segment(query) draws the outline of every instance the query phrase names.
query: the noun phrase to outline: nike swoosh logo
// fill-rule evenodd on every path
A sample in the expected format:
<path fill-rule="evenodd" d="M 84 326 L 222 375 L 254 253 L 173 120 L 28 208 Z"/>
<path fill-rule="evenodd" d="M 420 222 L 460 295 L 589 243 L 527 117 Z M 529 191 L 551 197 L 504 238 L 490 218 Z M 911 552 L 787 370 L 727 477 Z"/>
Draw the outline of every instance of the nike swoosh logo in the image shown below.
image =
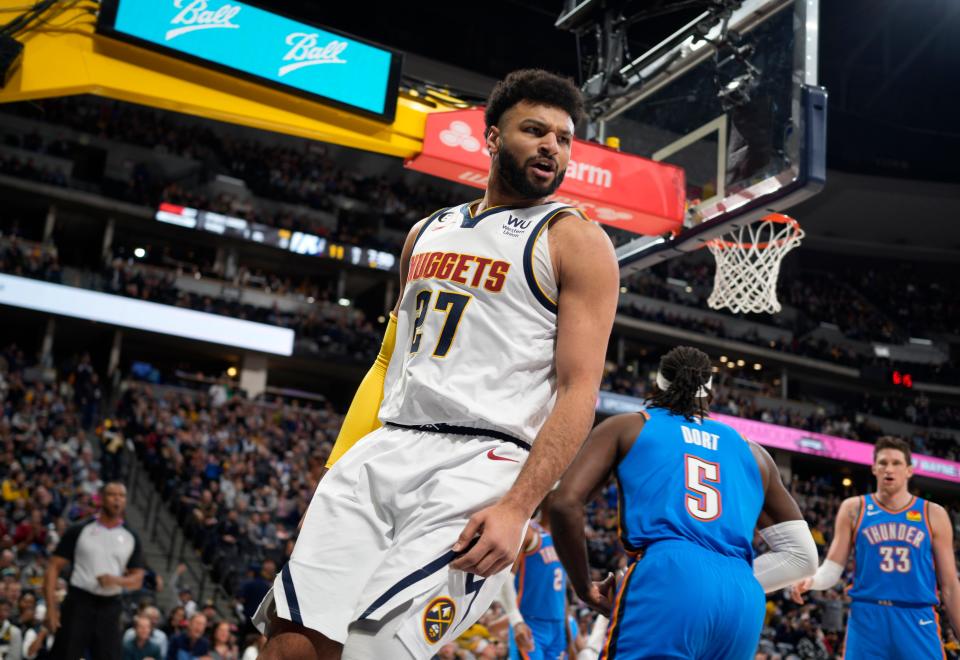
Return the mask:
<path fill-rule="evenodd" d="M 866 512 L 867 517 L 868 516 L 871 516 L 876 515 L 881 513 L 881 511 L 870 511 Z"/>
<path fill-rule="evenodd" d="M 517 460 L 506 457 L 496 455 L 494 449 L 491 449 L 486 455 L 488 459 L 496 461 L 503 461 L 518 462 Z"/>
<path fill-rule="evenodd" d="M 923 626 L 932 624 L 935 622 L 932 620 L 919 620 L 919 625 Z"/>

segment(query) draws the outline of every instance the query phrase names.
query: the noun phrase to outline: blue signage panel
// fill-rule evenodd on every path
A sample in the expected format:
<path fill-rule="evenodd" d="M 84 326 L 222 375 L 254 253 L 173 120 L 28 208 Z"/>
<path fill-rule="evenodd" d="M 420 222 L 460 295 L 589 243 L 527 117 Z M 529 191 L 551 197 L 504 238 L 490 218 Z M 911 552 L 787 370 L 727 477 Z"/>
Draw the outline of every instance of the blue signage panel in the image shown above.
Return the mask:
<path fill-rule="evenodd" d="M 240 73 L 285 90 L 320 98 L 391 121 L 395 111 L 401 55 L 360 40 L 288 18 L 246 3 L 221 0 L 108 0 L 102 9 L 98 30 L 107 35 L 150 47 L 174 56 L 186 56 L 193 61 Z"/>

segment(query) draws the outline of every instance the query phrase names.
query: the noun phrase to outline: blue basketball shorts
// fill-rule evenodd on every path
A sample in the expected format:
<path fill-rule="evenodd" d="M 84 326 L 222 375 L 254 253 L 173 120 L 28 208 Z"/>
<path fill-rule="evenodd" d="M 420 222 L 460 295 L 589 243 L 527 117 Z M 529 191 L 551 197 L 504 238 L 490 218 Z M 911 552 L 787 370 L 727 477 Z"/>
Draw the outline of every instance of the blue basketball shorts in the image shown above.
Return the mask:
<path fill-rule="evenodd" d="M 940 622 L 935 608 L 931 606 L 905 607 L 884 605 L 862 601 L 855 601 L 851 604 L 843 656 L 844 660 L 863 660 L 881 658 L 892 660 L 943 660 L 945 655 L 941 640 Z"/>
<path fill-rule="evenodd" d="M 656 543 L 648 547 L 643 558 L 631 565 L 619 588 L 615 607 L 601 659 L 606 660 L 625 660 L 660 658 L 751 660 L 757 648 L 765 614 L 765 595 L 750 566 L 745 560 L 722 555 L 685 541 L 670 540 Z"/>
<path fill-rule="evenodd" d="M 563 621 L 525 617 L 525 623 L 530 627 L 534 642 L 534 648 L 530 653 L 520 652 L 516 644 L 511 626 L 509 634 L 509 660 L 561 660 L 566 657 L 567 643 L 565 625 Z"/>

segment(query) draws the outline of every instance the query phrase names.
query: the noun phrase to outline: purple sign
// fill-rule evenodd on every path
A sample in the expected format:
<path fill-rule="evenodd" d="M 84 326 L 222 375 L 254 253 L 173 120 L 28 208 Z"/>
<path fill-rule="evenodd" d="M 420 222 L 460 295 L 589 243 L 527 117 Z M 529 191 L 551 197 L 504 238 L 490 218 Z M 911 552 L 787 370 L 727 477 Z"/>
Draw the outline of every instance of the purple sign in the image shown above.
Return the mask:
<path fill-rule="evenodd" d="M 729 425 L 751 440 L 763 446 L 865 465 L 873 465 L 873 445 L 867 443 L 785 427 L 773 424 L 720 414 L 710 414 L 711 418 Z M 917 454 L 913 454 L 915 475 L 960 483 L 960 463 L 943 459 Z"/>

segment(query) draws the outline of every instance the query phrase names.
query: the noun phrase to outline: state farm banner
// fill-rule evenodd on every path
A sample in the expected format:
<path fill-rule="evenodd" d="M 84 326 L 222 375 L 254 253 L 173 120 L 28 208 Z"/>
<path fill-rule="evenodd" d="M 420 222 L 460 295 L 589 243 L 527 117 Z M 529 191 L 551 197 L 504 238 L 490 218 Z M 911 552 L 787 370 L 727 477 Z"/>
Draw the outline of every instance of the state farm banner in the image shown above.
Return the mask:
<path fill-rule="evenodd" d="M 594 143 L 575 139 L 565 179 L 552 199 L 580 207 L 593 219 L 605 224 L 638 234 L 658 235 L 680 229 L 685 211 L 685 180 L 682 168 L 623 153 Z M 433 113 L 427 117 L 423 152 L 404 163 L 408 168 L 480 188 L 485 188 L 490 161 L 483 137 L 485 126 L 483 108 Z"/>

